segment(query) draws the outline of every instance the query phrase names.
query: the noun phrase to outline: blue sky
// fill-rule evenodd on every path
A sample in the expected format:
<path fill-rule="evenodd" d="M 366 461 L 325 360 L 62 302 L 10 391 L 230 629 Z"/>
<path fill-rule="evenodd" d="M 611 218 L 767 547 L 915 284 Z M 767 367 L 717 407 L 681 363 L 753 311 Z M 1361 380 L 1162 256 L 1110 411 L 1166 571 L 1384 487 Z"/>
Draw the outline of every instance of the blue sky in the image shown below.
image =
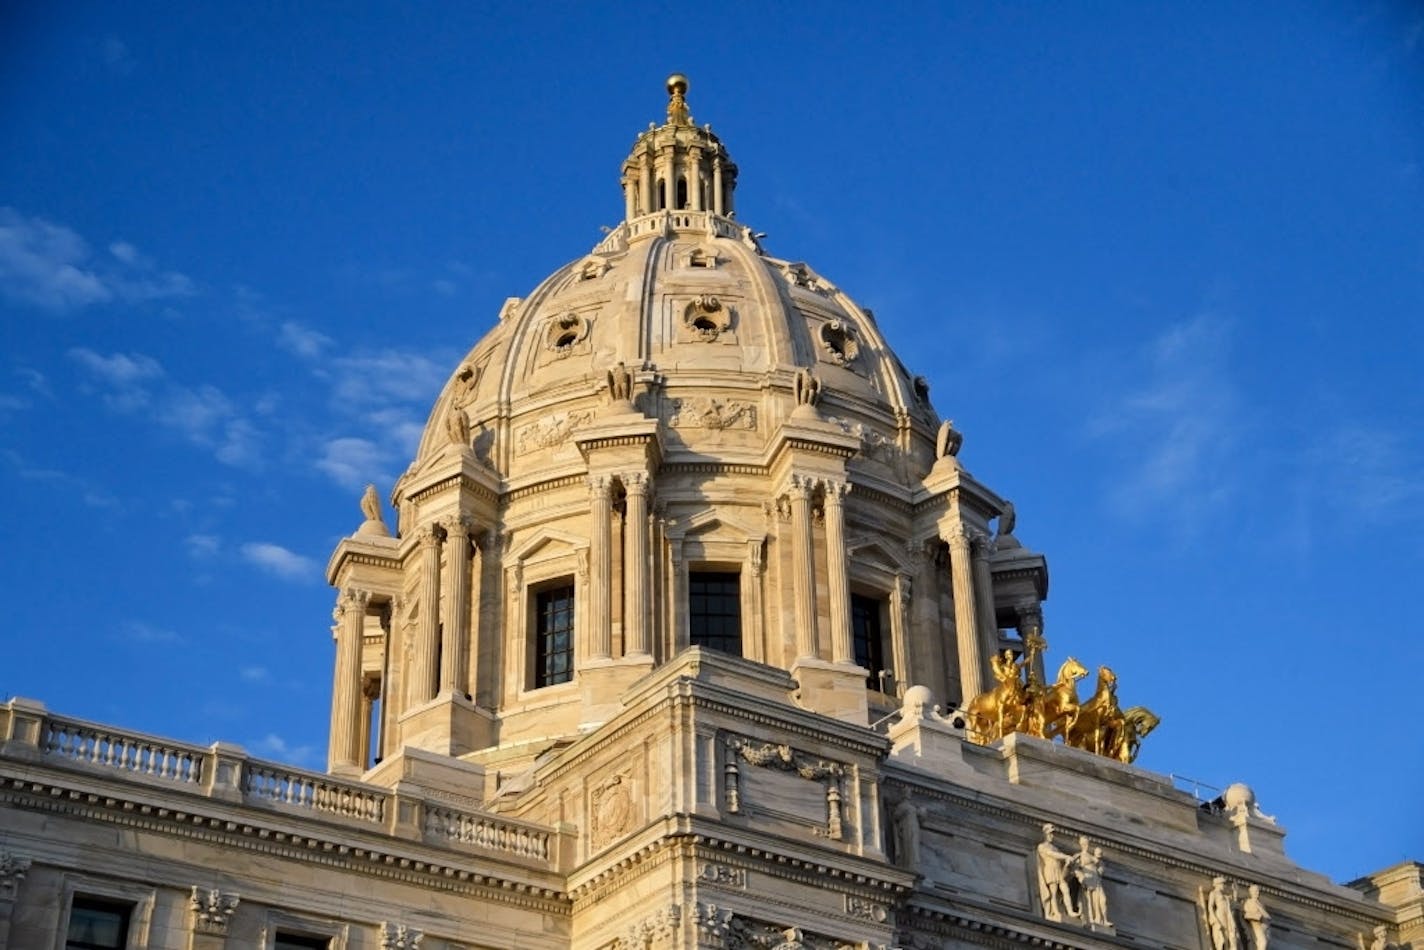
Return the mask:
<path fill-rule="evenodd" d="M 765 232 L 772 254 L 806 261 L 875 312 L 891 343 L 965 435 L 965 466 L 1018 505 L 1020 538 L 1050 557 L 1049 656 L 1115 666 L 1124 704 L 1148 704 L 1163 716 L 1139 763 L 1219 786 L 1244 779 L 1286 828 L 1289 855 L 1340 880 L 1424 854 L 1418 581 L 1424 561 L 1424 12 L 1390 4 L 996 5 L 720 4 L 714 9 L 519 4 L 155 4 L 10 3 L 0 15 L 0 480 L 1 583 L 11 615 L 0 693 L 40 698 L 56 711 L 315 766 L 324 760 L 332 653 L 324 562 L 338 539 L 359 525 L 359 488 L 371 479 L 386 493 L 408 460 L 434 394 L 504 301 L 591 248 L 622 213 L 617 169 L 638 130 L 662 116 L 666 73 L 688 72 L 693 115 L 722 135 L 739 165 L 738 217 Z"/>

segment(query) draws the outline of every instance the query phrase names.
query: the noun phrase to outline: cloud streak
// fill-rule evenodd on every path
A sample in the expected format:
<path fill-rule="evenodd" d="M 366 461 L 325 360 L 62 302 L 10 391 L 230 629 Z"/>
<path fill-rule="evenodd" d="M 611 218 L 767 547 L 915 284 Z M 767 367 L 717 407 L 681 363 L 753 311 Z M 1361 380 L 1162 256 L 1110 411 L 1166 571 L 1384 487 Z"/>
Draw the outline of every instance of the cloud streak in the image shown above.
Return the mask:
<path fill-rule="evenodd" d="M 317 565 L 313 560 L 298 554 L 280 545 L 269 542 L 251 542 L 240 545 L 240 555 L 247 561 L 265 572 L 284 580 L 295 581 L 310 579 L 317 572 Z"/>
<path fill-rule="evenodd" d="M 1240 410 L 1240 395 L 1230 373 L 1230 333 L 1226 322 L 1210 315 L 1201 315 L 1172 326 L 1122 364 L 1140 369 L 1136 377 L 1115 392 L 1109 390 L 1105 402 L 1089 423 L 1089 434 L 1115 454 L 1117 479 L 1111 486 L 1110 509 L 1134 521 L 1150 516 L 1173 519 L 1179 528 L 1192 531 L 1204 516 L 1224 505 L 1236 492 L 1231 460 L 1246 423 Z"/>
<path fill-rule="evenodd" d="M 107 255 L 97 254 L 76 231 L 40 217 L 24 215 L 10 206 L 0 208 L 0 294 L 13 302 L 56 313 L 71 312 L 102 304 L 117 303 L 134 304 L 187 297 L 196 294 L 196 286 L 190 278 L 176 271 L 160 269 L 128 242 L 112 242 Z"/>
<path fill-rule="evenodd" d="M 258 429 L 220 389 L 208 384 L 191 386 L 172 380 L 158 361 L 141 353 L 103 355 L 84 347 L 69 350 L 69 356 L 85 370 L 90 381 L 102 388 L 104 403 L 117 412 L 140 415 L 149 421 L 178 434 L 191 444 L 211 451 L 220 463 L 235 467 L 253 469 L 262 465 L 262 438 Z"/>

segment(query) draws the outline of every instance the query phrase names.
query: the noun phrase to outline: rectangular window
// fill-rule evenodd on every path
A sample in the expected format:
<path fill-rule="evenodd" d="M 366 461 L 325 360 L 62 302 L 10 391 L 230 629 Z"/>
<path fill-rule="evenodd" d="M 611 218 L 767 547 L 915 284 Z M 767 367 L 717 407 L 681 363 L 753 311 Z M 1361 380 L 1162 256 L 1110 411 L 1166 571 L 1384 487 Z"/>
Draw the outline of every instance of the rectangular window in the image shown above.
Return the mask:
<path fill-rule="evenodd" d="M 278 932 L 275 937 L 274 950 L 329 950 L 330 940 L 325 937 L 308 936 Z"/>
<path fill-rule="evenodd" d="M 738 573 L 698 572 L 689 574 L 688 605 L 689 637 L 691 645 L 704 647 L 734 655 L 742 655 L 741 630 L 741 610 Z"/>
<path fill-rule="evenodd" d="M 571 681 L 573 672 L 574 585 L 570 584 L 541 590 L 535 596 L 535 625 L 534 629 L 535 649 L 534 687 L 538 688 Z"/>
<path fill-rule="evenodd" d="M 885 666 L 881 626 L 882 600 L 852 593 L 851 601 L 852 637 L 856 664 L 868 670 L 867 688 L 889 692 L 893 686 L 888 680 L 889 676 Z"/>
<path fill-rule="evenodd" d="M 71 906 L 65 946 L 66 950 L 119 950 L 127 946 L 127 941 L 132 905 L 124 902 L 75 894 Z"/>

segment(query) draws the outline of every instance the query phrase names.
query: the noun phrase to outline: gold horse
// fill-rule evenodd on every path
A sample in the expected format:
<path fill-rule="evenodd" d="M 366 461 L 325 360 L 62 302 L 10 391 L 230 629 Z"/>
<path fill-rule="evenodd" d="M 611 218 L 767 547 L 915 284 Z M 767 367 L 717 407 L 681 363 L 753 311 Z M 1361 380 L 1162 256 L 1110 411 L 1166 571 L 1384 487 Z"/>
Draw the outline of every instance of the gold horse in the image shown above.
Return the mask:
<path fill-rule="evenodd" d="M 1034 734 L 1049 739 L 1059 736 L 1066 736 L 1076 719 L 1079 709 L 1076 683 L 1087 675 L 1087 669 L 1075 658 L 1071 656 L 1059 667 L 1055 682 L 1047 686 L 1037 686 L 1037 696 L 1030 696 L 1030 711 L 1027 718 Z"/>
<path fill-rule="evenodd" d="M 1122 712 L 1120 721 L 1109 734 L 1105 746 L 1105 754 L 1123 763 L 1131 763 L 1137 757 L 1141 740 L 1160 724 L 1160 718 L 1149 709 L 1143 706 L 1132 706 Z"/>
<path fill-rule="evenodd" d="M 1079 707 L 1077 716 L 1065 735 L 1065 741 L 1068 745 L 1100 755 L 1109 755 L 1106 739 L 1115 729 L 1120 728 L 1123 715 L 1116 698 L 1116 676 L 1108 666 L 1100 666 L 1095 693 Z"/>

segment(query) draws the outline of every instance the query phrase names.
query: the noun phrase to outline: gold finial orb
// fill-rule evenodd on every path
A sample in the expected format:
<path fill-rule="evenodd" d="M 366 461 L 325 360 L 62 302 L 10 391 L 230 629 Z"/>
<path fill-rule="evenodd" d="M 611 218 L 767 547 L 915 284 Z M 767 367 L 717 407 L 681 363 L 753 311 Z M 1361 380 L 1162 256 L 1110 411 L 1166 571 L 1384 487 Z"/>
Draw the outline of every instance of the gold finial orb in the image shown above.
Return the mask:
<path fill-rule="evenodd" d="M 675 126 L 686 126 L 692 123 L 685 96 L 689 84 L 687 79 L 682 73 L 673 73 L 668 77 L 666 84 L 669 95 L 669 100 L 667 113 L 668 123 Z"/>

